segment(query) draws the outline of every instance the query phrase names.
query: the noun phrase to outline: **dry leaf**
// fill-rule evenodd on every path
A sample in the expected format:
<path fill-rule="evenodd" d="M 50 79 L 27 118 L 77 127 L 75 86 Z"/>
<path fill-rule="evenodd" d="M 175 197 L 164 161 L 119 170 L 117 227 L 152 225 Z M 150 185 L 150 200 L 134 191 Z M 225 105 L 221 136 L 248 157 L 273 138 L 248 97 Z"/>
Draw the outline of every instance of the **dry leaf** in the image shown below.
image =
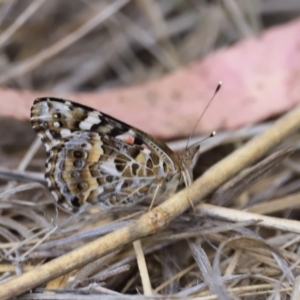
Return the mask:
<path fill-rule="evenodd" d="M 300 19 L 285 25 L 274 27 L 257 38 L 250 38 L 241 42 L 230 48 L 218 51 L 208 57 L 203 61 L 194 63 L 162 78 L 137 86 L 93 93 L 58 95 L 51 92 L 23 92 L 6 89 L 0 90 L 1 97 L 0 106 L 1 115 L 19 118 L 29 118 L 29 110 L 34 98 L 48 95 L 68 98 L 98 109 L 159 137 L 167 139 L 190 134 L 193 126 L 208 102 L 219 80 L 224 82 L 223 88 L 204 116 L 196 133 L 222 129 L 232 129 L 251 123 L 258 122 L 288 110 L 300 102 Z"/>

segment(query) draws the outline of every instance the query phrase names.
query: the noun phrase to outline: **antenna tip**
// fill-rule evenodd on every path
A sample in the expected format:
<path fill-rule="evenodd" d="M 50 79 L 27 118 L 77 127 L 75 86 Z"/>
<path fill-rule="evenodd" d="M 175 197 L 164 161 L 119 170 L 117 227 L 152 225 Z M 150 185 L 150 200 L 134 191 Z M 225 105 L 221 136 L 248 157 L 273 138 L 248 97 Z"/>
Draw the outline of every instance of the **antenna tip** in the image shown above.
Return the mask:
<path fill-rule="evenodd" d="M 215 94 L 219 91 L 222 86 L 223 83 L 221 82 L 223 81 L 219 81 L 219 82 L 216 89 Z"/>
<path fill-rule="evenodd" d="M 210 135 L 210 137 L 212 137 L 216 135 L 216 131 L 212 131 Z"/>

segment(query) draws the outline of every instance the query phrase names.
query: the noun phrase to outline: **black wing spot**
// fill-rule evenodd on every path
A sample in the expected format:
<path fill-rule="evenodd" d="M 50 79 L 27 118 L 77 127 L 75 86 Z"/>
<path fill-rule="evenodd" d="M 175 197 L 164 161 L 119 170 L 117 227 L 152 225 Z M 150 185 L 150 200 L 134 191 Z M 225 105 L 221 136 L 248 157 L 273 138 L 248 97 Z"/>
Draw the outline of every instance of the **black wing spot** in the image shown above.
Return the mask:
<path fill-rule="evenodd" d="M 114 129 L 113 127 L 109 133 L 109 135 L 113 136 L 114 137 L 118 136 L 124 133 L 123 132 L 123 131 L 118 128 L 114 127 Z"/>
<path fill-rule="evenodd" d="M 73 196 L 70 200 L 71 204 L 75 207 L 80 207 L 79 198 L 77 196 Z"/>
<path fill-rule="evenodd" d="M 134 144 L 139 145 L 143 145 L 144 143 L 144 142 L 141 138 L 137 137 L 135 137 L 134 140 Z"/>
<path fill-rule="evenodd" d="M 51 130 L 49 131 L 53 138 L 56 139 L 61 139 L 61 137 L 60 133 L 59 133 L 54 130 Z"/>
<path fill-rule="evenodd" d="M 76 151 L 73 151 L 73 157 L 79 159 L 84 157 L 84 155 L 83 151 L 78 150 L 74 150 Z"/>
<path fill-rule="evenodd" d="M 79 130 L 81 121 L 75 121 L 73 124 L 74 129 L 75 128 L 78 128 Z M 73 131 L 72 129 L 71 131 Z"/>
<path fill-rule="evenodd" d="M 106 182 L 111 183 L 113 180 L 113 176 L 106 176 Z"/>
<path fill-rule="evenodd" d="M 114 161 L 115 163 L 116 169 L 120 172 L 121 172 L 125 169 L 126 165 L 124 162 L 125 161 L 117 157 Z"/>

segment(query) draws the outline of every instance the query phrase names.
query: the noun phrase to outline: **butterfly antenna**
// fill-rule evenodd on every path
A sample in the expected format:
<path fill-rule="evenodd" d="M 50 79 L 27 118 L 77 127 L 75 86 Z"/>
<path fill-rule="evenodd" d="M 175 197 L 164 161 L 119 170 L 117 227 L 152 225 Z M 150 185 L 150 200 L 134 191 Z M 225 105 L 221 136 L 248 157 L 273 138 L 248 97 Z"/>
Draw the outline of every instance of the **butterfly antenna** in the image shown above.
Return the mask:
<path fill-rule="evenodd" d="M 216 135 L 216 131 L 212 131 L 209 135 L 205 137 L 193 145 L 200 143 L 201 143 L 212 137 L 214 137 Z"/>
<path fill-rule="evenodd" d="M 187 151 L 191 139 L 203 116 L 211 103 L 214 99 L 216 95 L 219 91 L 222 85 L 222 81 L 220 81 L 217 86 L 213 95 L 205 107 L 202 113 L 198 119 L 188 139 L 187 146 L 186 144 L 186 149 Z M 213 132 L 211 132 L 213 133 L 200 141 L 202 142 L 210 137 L 214 136 L 217 133 Z"/>
<path fill-rule="evenodd" d="M 191 147 L 193 147 L 199 144 L 200 144 L 205 141 L 212 137 L 213 137 L 217 134 L 216 131 L 212 131 L 210 134 L 199 141 L 198 141 L 190 146 Z"/>

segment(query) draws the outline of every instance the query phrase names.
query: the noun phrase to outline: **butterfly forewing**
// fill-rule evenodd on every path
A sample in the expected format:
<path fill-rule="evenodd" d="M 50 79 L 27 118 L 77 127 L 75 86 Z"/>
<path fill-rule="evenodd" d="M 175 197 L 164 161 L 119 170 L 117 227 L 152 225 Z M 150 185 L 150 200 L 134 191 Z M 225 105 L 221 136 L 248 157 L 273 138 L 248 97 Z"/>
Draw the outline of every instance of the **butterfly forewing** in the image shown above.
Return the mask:
<path fill-rule="evenodd" d="M 31 123 L 45 145 L 47 153 L 46 171 L 45 175 L 49 189 L 56 201 L 70 207 L 78 207 L 86 203 L 99 203 L 106 207 L 117 205 L 133 204 L 153 195 L 158 187 L 161 194 L 169 190 L 175 191 L 179 182 L 182 170 L 182 166 L 180 161 L 170 148 L 162 142 L 141 131 L 96 110 L 67 100 L 52 98 L 40 98 L 35 101 L 31 110 Z"/>

